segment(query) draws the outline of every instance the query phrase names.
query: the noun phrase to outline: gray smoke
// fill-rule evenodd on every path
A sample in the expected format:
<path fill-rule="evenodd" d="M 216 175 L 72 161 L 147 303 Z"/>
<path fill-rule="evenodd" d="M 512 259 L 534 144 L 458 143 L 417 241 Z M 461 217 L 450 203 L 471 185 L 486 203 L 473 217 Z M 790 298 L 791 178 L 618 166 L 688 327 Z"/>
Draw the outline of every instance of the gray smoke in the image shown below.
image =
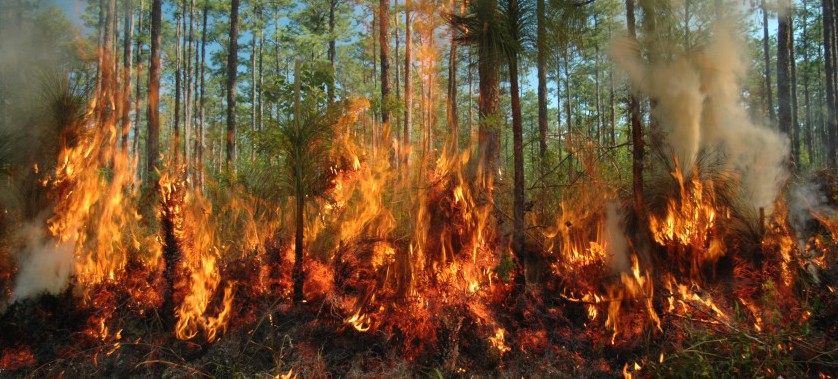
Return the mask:
<path fill-rule="evenodd" d="M 74 268 L 73 242 L 60 242 L 45 235 L 43 225 L 27 224 L 16 234 L 18 238 L 22 239 L 23 246 L 18 255 L 18 265 L 20 269 L 15 281 L 15 286 L 10 301 L 13 302 L 46 294 L 58 294 L 66 288 Z"/>
<path fill-rule="evenodd" d="M 629 257 L 629 244 L 624 232 L 622 211 L 616 203 L 611 202 L 606 205 L 606 211 L 603 235 L 603 239 L 605 243 L 609 266 L 613 272 L 624 272 L 628 270 L 630 266 Z"/>
<path fill-rule="evenodd" d="M 611 49 L 612 58 L 628 75 L 634 89 L 638 93 L 649 96 L 657 101 L 652 114 L 656 119 L 683 171 L 687 172 L 693 168 L 699 152 L 704 148 L 723 151 L 725 167 L 739 176 L 742 202 L 756 209 L 762 207 L 770 209 L 788 175 L 785 165 L 789 152 L 788 138 L 751 120 L 741 100 L 741 81 L 747 69 L 746 61 L 742 55 L 742 43 L 732 28 L 720 24 L 715 28 L 713 40 L 702 49 L 677 54 L 670 60 L 659 62 L 648 62 L 641 57 L 640 47 L 636 41 L 625 38 L 615 40 Z"/>

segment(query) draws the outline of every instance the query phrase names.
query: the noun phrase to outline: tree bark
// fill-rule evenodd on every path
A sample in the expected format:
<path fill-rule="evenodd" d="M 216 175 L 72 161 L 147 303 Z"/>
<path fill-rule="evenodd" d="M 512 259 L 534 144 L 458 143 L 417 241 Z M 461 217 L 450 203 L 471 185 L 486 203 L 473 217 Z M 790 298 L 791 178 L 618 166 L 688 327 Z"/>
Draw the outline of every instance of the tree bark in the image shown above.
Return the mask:
<path fill-rule="evenodd" d="M 513 202 L 513 231 L 512 250 L 516 257 L 518 269 L 515 278 L 518 291 L 522 291 L 527 283 L 523 268 L 525 259 L 525 231 L 524 208 L 525 203 L 524 180 L 523 141 L 522 119 L 518 83 L 518 53 L 514 51 L 509 54 L 509 68 L 513 139 L 513 155 L 514 177 Z M 518 39 L 517 21 L 519 12 L 517 0 L 509 0 L 509 19 L 513 26 L 511 31 L 514 39 Z"/>
<path fill-rule="evenodd" d="M 632 153 L 632 173 L 633 203 L 635 212 L 639 217 L 645 214 L 643 192 L 643 172 L 644 150 L 644 144 L 640 114 L 640 109 L 639 102 L 636 95 L 632 94 L 630 98 L 629 107 L 633 148 Z M 636 31 L 635 10 L 634 0 L 626 0 L 627 16 L 627 24 L 629 36 L 635 40 L 637 37 Z"/>
<path fill-rule="evenodd" d="M 123 48 L 122 98 L 121 133 L 121 148 L 127 157 L 128 149 L 128 138 L 131 127 L 130 112 L 132 108 L 131 89 L 131 75 L 133 71 L 133 44 L 132 44 L 134 24 L 133 11 L 133 0 L 125 0 L 124 5 L 124 25 Z"/>
<path fill-rule="evenodd" d="M 774 123 L 777 119 L 774 108 L 773 99 L 771 80 L 770 57 L 768 22 L 768 15 L 765 0 L 761 0 L 761 7 L 763 15 L 763 55 L 765 67 L 764 71 L 765 83 L 765 96 L 767 103 L 766 104 L 770 121 Z"/>
<path fill-rule="evenodd" d="M 329 32 L 328 57 L 332 71 L 328 91 L 328 98 L 330 104 L 334 102 L 335 96 L 335 88 L 336 82 L 335 78 L 336 72 L 336 58 L 335 21 L 335 13 L 338 0 L 329 0 L 329 22 L 328 20 Z"/>
<path fill-rule="evenodd" d="M 176 19 L 175 55 L 175 86 L 174 113 L 173 117 L 174 121 L 173 133 L 174 139 L 174 144 L 172 152 L 172 158 L 173 162 L 176 167 L 179 161 L 181 138 L 180 124 L 181 118 L 181 102 L 182 92 L 181 43 L 183 11 L 181 5 L 183 4 L 178 4 L 178 8 L 175 15 Z"/>
<path fill-rule="evenodd" d="M 137 56 L 136 79 L 136 89 L 134 103 L 135 118 L 133 127 L 134 133 L 132 144 L 133 146 L 133 154 L 132 158 L 137 162 L 140 162 L 139 156 L 140 146 L 140 138 L 139 127 L 141 119 L 141 78 L 143 58 L 142 55 L 142 43 L 141 38 L 137 38 L 136 44 Z M 138 31 L 138 35 L 142 35 L 143 27 L 144 1 L 140 0 L 138 10 L 138 21 L 137 25 Z M 144 165 L 138 163 L 138 176 L 142 178 L 142 174 L 146 171 Z"/>
<path fill-rule="evenodd" d="M 239 29 L 238 20 L 239 0 L 231 0 L 230 20 L 229 43 L 227 66 L 227 83 L 226 87 L 227 109 L 226 150 L 225 164 L 227 169 L 235 172 L 236 154 L 236 93 L 237 69 L 238 61 L 237 57 L 238 49 L 238 33 Z"/>
<path fill-rule="evenodd" d="M 295 262 L 293 268 L 293 299 L 294 303 L 300 303 L 304 301 L 304 287 L 305 275 L 303 262 L 304 256 L 303 248 L 304 238 L 304 223 L 305 195 L 302 180 L 301 154 L 302 146 L 295 146 L 295 199 L 296 204 L 295 223 Z M 294 95 L 295 112 L 294 119 L 294 123 L 296 130 L 296 135 L 300 135 L 301 122 L 300 101 L 300 62 L 298 59 L 295 64 Z"/>
<path fill-rule="evenodd" d="M 822 0 L 823 28 L 824 52 L 825 64 L 827 112 L 826 119 L 827 141 L 827 163 L 829 167 L 836 167 L 836 140 L 838 140 L 838 121 L 836 117 L 836 59 L 835 42 L 836 44 L 835 15 L 835 4 L 834 0 Z"/>
<path fill-rule="evenodd" d="M 457 45 L 453 28 L 451 32 L 449 56 L 448 81 L 447 105 L 446 109 L 447 113 L 447 122 L 449 127 L 451 148 L 451 153 L 459 151 L 459 137 L 457 107 Z M 454 12 L 454 0 L 449 0 L 449 5 L 453 14 Z"/>
<path fill-rule="evenodd" d="M 161 32 L 162 10 L 162 0 L 153 0 L 151 12 L 151 39 L 150 56 L 147 109 L 148 116 L 147 169 L 149 176 L 153 175 L 155 171 L 159 169 L 159 100 L 160 66 Z"/>
<path fill-rule="evenodd" d="M 788 18 L 789 22 L 789 45 L 790 79 L 791 111 L 792 160 L 796 168 L 802 164 L 800 154 L 801 145 L 800 142 L 800 131 L 799 108 L 798 97 L 797 76 L 796 57 L 793 21 L 793 8 L 788 9 L 789 14 Z"/>
<path fill-rule="evenodd" d="M 813 128 L 810 100 L 809 64 L 808 47 L 808 19 L 804 19 L 802 23 L 803 27 L 802 35 L 803 57 L 804 68 L 803 73 L 804 108 L 805 116 L 803 128 L 804 128 L 804 142 L 807 150 L 808 162 L 809 166 L 813 166 L 815 162 L 815 158 L 812 140 L 812 126 Z M 803 0 L 802 3 L 804 15 L 808 14 L 807 9 L 807 0 Z"/>
<path fill-rule="evenodd" d="M 198 137 L 196 143 L 197 146 L 195 159 L 197 163 L 196 171 L 197 175 L 196 187 L 200 190 L 203 190 L 204 178 L 204 157 L 203 159 L 205 145 L 204 136 L 205 124 L 204 126 L 205 114 L 205 73 L 206 39 L 208 20 L 208 13 L 209 5 L 205 3 L 202 16 L 202 28 L 201 37 L 199 77 L 200 82 L 198 123 L 197 127 L 198 131 Z"/>
<path fill-rule="evenodd" d="M 405 46 L 404 69 L 404 91 L 405 117 L 403 131 L 403 138 L 402 145 L 403 147 L 402 158 L 403 167 L 406 167 L 409 159 L 409 147 L 411 139 L 412 109 L 412 93 L 411 56 L 412 44 L 411 21 L 411 0 L 405 0 Z M 407 168 L 403 172 L 408 173 Z"/>
<path fill-rule="evenodd" d="M 390 60 L 389 55 L 390 41 L 389 24 L 390 26 L 389 7 L 390 0 L 379 0 L 379 34 L 381 77 L 381 99 L 382 103 L 381 111 L 382 129 L 381 142 L 382 146 L 386 145 L 389 133 L 388 133 L 390 114 L 389 105 L 391 88 L 390 87 Z"/>
<path fill-rule="evenodd" d="M 547 54 L 546 26 L 545 13 L 546 11 L 545 0 L 537 0 L 536 5 L 536 19 L 537 23 L 536 44 L 537 48 L 536 55 L 537 74 L 538 120 L 539 142 L 539 156 L 543 159 L 547 151 L 548 112 L 547 107 L 547 80 L 546 76 Z"/>

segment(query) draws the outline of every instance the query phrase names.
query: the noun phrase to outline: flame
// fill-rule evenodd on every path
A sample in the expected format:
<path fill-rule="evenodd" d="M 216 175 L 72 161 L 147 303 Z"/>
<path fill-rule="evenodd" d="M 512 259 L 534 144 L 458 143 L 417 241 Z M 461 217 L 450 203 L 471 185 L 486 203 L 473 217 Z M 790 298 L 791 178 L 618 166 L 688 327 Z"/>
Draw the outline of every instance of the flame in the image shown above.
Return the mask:
<path fill-rule="evenodd" d="M 717 218 L 717 208 L 713 181 L 707 180 L 702 180 L 697 168 L 693 169 L 691 177 L 687 182 L 675 158 L 676 170 L 671 174 L 678 184 L 679 192 L 677 197 L 670 198 L 665 215 L 661 217 L 652 216 L 649 220 L 650 229 L 656 242 L 673 250 L 676 255 L 686 255 L 689 262 L 690 273 L 694 279 L 699 279 L 701 265 L 714 263 L 726 253 L 723 240 L 714 235 Z"/>
<path fill-rule="evenodd" d="M 502 328 L 496 328 L 494 336 L 490 337 L 489 340 L 492 345 L 495 349 L 502 354 L 507 352 L 511 350 L 511 348 L 505 345 L 504 340 L 505 342 L 504 336 L 506 331 Z"/>

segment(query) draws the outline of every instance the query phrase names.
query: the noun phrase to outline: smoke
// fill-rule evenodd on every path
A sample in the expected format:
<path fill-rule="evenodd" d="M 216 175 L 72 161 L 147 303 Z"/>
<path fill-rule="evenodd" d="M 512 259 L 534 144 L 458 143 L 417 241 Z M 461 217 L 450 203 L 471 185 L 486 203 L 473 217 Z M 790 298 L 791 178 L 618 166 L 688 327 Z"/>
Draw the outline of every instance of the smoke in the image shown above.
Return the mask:
<path fill-rule="evenodd" d="M 617 204 L 612 202 L 606 205 L 606 213 L 604 227 L 603 239 L 605 243 L 609 266 L 613 272 L 623 272 L 628 270 L 630 266 L 628 253 L 629 249 L 628 241 L 624 233 L 624 228 L 622 224 L 623 215 Z"/>
<path fill-rule="evenodd" d="M 626 72 L 636 92 L 648 96 L 656 102 L 652 114 L 679 164 L 682 171 L 689 172 L 693 167 L 701 150 L 721 150 L 725 167 L 739 176 L 741 200 L 750 207 L 770 209 L 788 175 L 786 165 L 789 149 L 789 139 L 775 131 L 754 123 L 742 103 L 740 82 L 748 67 L 742 53 L 742 43 L 731 27 L 720 24 L 714 29 L 713 38 L 707 46 L 687 52 L 675 53 L 670 60 L 660 59 L 650 62 L 642 58 L 640 46 L 636 41 L 625 38 L 616 39 L 611 45 L 611 55 L 615 63 Z"/>
<path fill-rule="evenodd" d="M 61 242 L 45 236 L 43 225 L 25 224 L 16 235 L 25 243 L 18 256 L 18 266 L 20 270 L 17 276 L 10 302 L 36 297 L 45 293 L 58 294 L 66 288 L 74 268 L 73 242 Z"/>

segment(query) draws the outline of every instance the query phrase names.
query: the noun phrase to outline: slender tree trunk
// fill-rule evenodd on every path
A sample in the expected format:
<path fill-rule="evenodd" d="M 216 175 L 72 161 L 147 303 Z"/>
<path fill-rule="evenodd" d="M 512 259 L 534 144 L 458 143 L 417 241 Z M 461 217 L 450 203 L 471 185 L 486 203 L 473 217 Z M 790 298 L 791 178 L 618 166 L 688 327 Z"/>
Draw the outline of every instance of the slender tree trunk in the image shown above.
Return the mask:
<path fill-rule="evenodd" d="M 394 33 L 395 43 L 395 58 L 394 62 L 395 86 L 395 96 L 396 104 L 401 104 L 400 81 L 400 68 L 401 64 L 400 55 L 400 49 L 399 26 L 398 17 L 399 9 L 398 0 L 394 0 L 394 19 L 395 29 Z M 397 111 L 395 121 L 395 128 L 393 128 L 393 133 L 398 142 L 395 154 L 395 166 L 398 167 L 401 163 L 402 146 L 400 141 L 402 141 L 401 130 L 402 124 L 401 115 Z"/>
<path fill-rule="evenodd" d="M 133 44 L 132 44 L 134 24 L 133 11 L 133 0 L 125 0 L 123 7 L 124 7 L 123 66 L 122 88 L 121 143 L 122 152 L 127 156 L 128 150 L 128 138 L 131 127 L 130 112 L 132 108 L 131 89 L 131 75 L 133 71 Z"/>
<path fill-rule="evenodd" d="M 763 54 L 765 67 L 764 71 L 765 83 L 765 96 L 767 104 L 769 120 L 774 123 L 777 119 L 774 109 L 771 80 L 770 57 L 769 39 L 768 22 L 768 12 L 766 7 L 765 0 L 761 0 L 761 6 L 763 17 Z"/>
<path fill-rule="evenodd" d="M 835 19 L 835 4 L 834 0 L 822 0 L 824 52 L 826 81 L 826 103 L 827 112 L 826 119 L 827 141 L 827 163 L 829 167 L 836 167 L 836 155 L 838 135 L 838 119 L 836 119 L 836 93 L 836 55 L 835 44 L 836 40 Z"/>
<path fill-rule="evenodd" d="M 258 31 L 260 27 L 254 22 L 251 32 L 250 66 L 250 82 L 251 86 L 250 90 L 250 129 L 253 134 L 257 131 L 257 69 Z M 250 148 L 250 160 L 252 163 L 255 159 L 256 144 L 254 139 L 251 139 Z M 259 8 L 258 2 L 254 2 L 254 12 Z"/>
<path fill-rule="evenodd" d="M 640 110 L 639 101 L 633 93 L 630 98 L 629 107 L 633 148 L 633 162 L 632 166 L 633 182 L 633 202 L 635 213 L 640 217 L 645 214 L 643 192 L 643 173 L 644 145 L 640 115 Z M 627 25 L 630 38 L 636 39 L 635 14 L 635 7 L 634 0 L 626 0 L 627 16 Z"/>
<path fill-rule="evenodd" d="M 404 70 L 404 91 L 405 117 L 403 131 L 403 136 L 402 147 L 403 145 L 402 162 L 405 168 L 407 167 L 409 156 L 409 148 L 411 139 L 412 109 L 412 93 L 411 56 L 412 44 L 411 21 L 411 0 L 405 0 L 405 47 Z M 408 173 L 407 168 L 403 172 Z"/>
<path fill-rule="evenodd" d="M 302 158 L 301 154 L 302 146 L 295 146 L 294 151 L 296 155 L 295 160 L 295 197 L 296 203 L 295 252 L 295 262 L 293 268 L 293 302 L 300 303 L 304 301 L 304 286 L 305 276 L 303 259 L 304 259 L 303 245 L 304 241 L 304 223 L 305 195 L 302 180 Z M 295 64 L 294 95 L 295 110 L 294 123 L 297 135 L 300 135 L 301 122 L 300 103 L 300 62 L 298 59 Z"/>
<path fill-rule="evenodd" d="M 265 39 L 264 32 L 265 25 L 264 16 L 261 3 L 260 6 L 257 10 L 258 19 L 260 27 L 258 32 L 259 38 L 258 61 L 257 95 L 257 101 L 258 105 L 256 126 L 258 131 L 263 131 L 263 126 L 264 109 L 263 102 L 264 73 L 263 72 L 264 64 L 263 60 Z"/>
<path fill-rule="evenodd" d="M 148 162 L 147 169 L 149 178 L 155 177 L 155 173 L 159 168 L 159 99 L 160 67 L 162 8 L 162 0 L 152 0 L 151 41 L 149 73 L 148 116 Z M 163 293 L 163 320 L 169 326 L 174 323 L 174 304 L 173 295 L 174 289 L 175 269 L 178 258 L 173 244 L 170 240 L 166 242 L 169 247 L 164 254 L 165 267 L 164 272 L 166 287 Z M 159 183 L 155 181 L 154 192 L 159 187 Z M 172 222 L 164 217 L 162 223 Z"/>
<path fill-rule="evenodd" d="M 598 147 L 603 145 L 604 126 L 603 115 L 601 104 L 601 90 L 599 62 L 600 56 L 600 49 L 598 41 L 594 41 L 594 46 L 595 50 L 594 63 L 595 95 L 595 118 L 596 131 L 595 136 Z M 595 12 L 594 15 L 594 33 L 598 30 L 599 21 L 598 16 Z"/>
<path fill-rule="evenodd" d="M 338 0 L 329 0 L 329 19 L 328 23 L 329 29 L 329 35 L 328 56 L 332 73 L 328 89 L 328 98 L 330 104 L 334 102 L 335 96 L 335 88 L 336 82 L 335 78 L 336 72 L 336 58 L 335 13 Z"/>
<path fill-rule="evenodd" d="M 616 147 L 616 120 L 615 97 L 615 82 L 613 74 L 613 69 L 609 69 L 609 82 L 610 86 L 609 97 L 610 135 L 610 143 L 611 147 Z"/>
<path fill-rule="evenodd" d="M 236 89 L 238 58 L 238 33 L 239 29 L 238 20 L 239 0 L 231 0 L 230 21 L 229 44 L 227 67 L 227 84 L 226 88 L 227 104 L 226 154 L 225 163 L 227 170 L 235 171 L 236 155 Z"/>
<path fill-rule="evenodd" d="M 800 167 L 802 163 L 800 156 L 800 132 L 799 109 L 798 96 L 796 59 L 794 35 L 793 20 L 793 9 L 790 7 L 788 16 L 789 24 L 789 51 L 790 73 L 791 116 L 792 116 L 791 134 L 792 140 L 792 158 L 796 167 Z"/>
<path fill-rule="evenodd" d="M 547 55 L 546 24 L 545 15 L 546 9 L 545 4 L 545 0 L 537 0 L 536 5 L 536 17 L 537 23 L 536 44 L 537 48 L 536 55 L 537 74 L 538 82 L 537 86 L 538 108 L 539 151 L 539 156 L 543 159 L 547 151 L 548 114 L 547 103 L 547 80 L 546 75 Z"/>
<path fill-rule="evenodd" d="M 140 142 L 140 138 L 139 127 L 141 119 L 141 78 L 143 57 L 142 56 L 142 43 L 141 38 L 137 38 L 136 45 L 137 53 L 136 84 L 136 89 L 134 103 L 135 117 L 133 129 L 134 129 L 133 146 L 133 158 L 136 162 L 140 162 L 139 154 Z M 142 35 L 143 29 L 144 1 L 143 0 L 139 0 L 138 12 L 139 12 L 137 25 L 138 31 L 138 35 Z M 142 173 L 147 170 L 139 169 L 138 172 L 139 176 L 142 177 Z M 138 164 L 138 166 L 143 167 L 144 165 Z"/>
<path fill-rule="evenodd" d="M 379 35 L 381 74 L 381 91 L 382 109 L 381 107 L 382 133 L 380 143 L 382 147 L 386 146 L 387 140 L 389 139 L 390 105 L 390 63 L 389 53 L 390 47 L 390 34 L 389 30 L 390 22 L 389 8 L 390 0 L 379 0 Z"/>
<path fill-rule="evenodd" d="M 104 51 L 106 35 L 107 2 L 108 0 L 99 0 L 99 12 L 97 24 L 97 57 L 95 89 L 94 93 L 98 95 L 100 93 L 101 89 L 103 74 L 102 70 L 104 66 Z M 97 114 L 99 111 L 97 108 Z"/>
<path fill-rule="evenodd" d="M 193 82 L 194 81 L 192 64 L 193 60 L 194 24 L 194 0 L 189 1 L 188 3 L 184 0 L 184 7 L 188 7 L 189 14 L 188 21 L 188 31 L 185 23 L 184 26 L 184 31 L 186 42 L 184 61 L 186 68 L 184 72 L 185 87 L 184 92 L 184 135 L 183 154 L 188 173 L 192 165 L 190 160 L 189 149 L 190 145 L 189 140 L 192 135 L 193 105 L 192 93 L 194 93 Z M 184 21 L 186 19 L 184 14 Z"/>
<path fill-rule="evenodd" d="M 521 109 L 518 84 L 518 59 L 517 52 L 511 52 L 508 57 L 510 82 L 511 109 L 512 113 L 513 145 L 514 186 L 513 193 L 513 230 L 512 249 L 516 257 L 518 268 L 515 278 L 518 290 L 523 291 L 526 285 L 525 273 L 523 269 L 526 258 L 525 253 L 525 230 L 524 209 L 525 203 L 524 180 L 523 137 Z M 517 0 L 510 0 L 509 7 L 509 18 L 511 23 L 516 23 L 519 17 Z M 518 40 L 518 24 L 513 24 L 511 31 L 514 39 Z"/>
<path fill-rule="evenodd" d="M 473 94 L 473 76 L 474 60 L 473 47 L 469 47 L 468 83 L 469 87 L 468 94 L 468 98 L 469 108 L 468 110 L 470 138 L 470 148 L 476 146 L 477 140 L 476 141 L 477 133 L 474 127 L 474 118 L 473 113 L 474 109 Z"/>
<path fill-rule="evenodd" d="M 176 19 L 175 55 L 175 86 L 174 113 L 173 117 L 174 121 L 173 131 L 174 135 L 174 144 L 172 152 L 172 158 L 173 162 L 176 167 L 179 161 L 181 138 L 180 124 L 181 118 L 181 100 L 182 92 L 181 43 L 183 10 L 181 8 L 182 4 L 178 4 L 178 8 L 175 15 Z"/>
<path fill-rule="evenodd" d="M 778 17 L 778 37 L 777 60 L 778 113 L 778 121 L 780 131 L 790 138 L 792 147 L 791 164 L 795 165 L 794 156 L 794 140 L 791 132 L 792 128 L 791 80 L 790 76 L 791 70 L 790 64 L 791 50 L 791 17 L 790 13 L 786 15 L 781 13 Z"/>
<path fill-rule="evenodd" d="M 561 116 L 562 102 L 561 103 L 562 96 L 561 73 L 561 54 L 557 48 L 555 60 L 556 64 L 556 70 L 555 74 L 556 80 L 556 89 L 557 109 L 556 126 L 559 140 L 557 146 L 557 157 L 561 160 L 563 145 L 565 142 L 565 137 L 562 128 L 561 122 L 562 118 Z"/>
<path fill-rule="evenodd" d="M 197 173 L 197 181 L 196 186 L 199 190 L 203 190 L 204 182 L 204 154 L 205 142 L 204 138 L 205 126 L 205 70 L 206 42 L 206 37 L 208 21 L 208 13 L 209 5 L 205 3 L 202 13 L 202 27 L 200 53 L 199 78 L 200 82 L 198 123 L 197 127 L 198 131 L 198 137 L 196 143 L 197 146 L 195 159 L 197 163 L 196 169 Z"/>
<path fill-rule="evenodd" d="M 457 45 L 453 28 L 452 27 L 450 42 L 449 59 L 447 105 L 447 121 L 450 133 L 451 153 L 459 151 L 459 140 L 457 98 Z M 449 0 L 449 5 L 453 14 L 455 5 L 454 0 Z"/>
<path fill-rule="evenodd" d="M 159 97 L 160 75 L 160 65 L 162 6 L 162 0 L 152 0 L 151 19 L 151 40 L 149 73 L 147 109 L 148 130 L 147 151 L 147 171 L 150 176 L 154 175 L 154 172 L 159 169 Z"/>
<path fill-rule="evenodd" d="M 478 50 L 478 65 L 479 87 L 478 110 L 479 123 L 478 142 L 480 146 L 481 168 L 486 173 L 497 173 L 498 162 L 500 150 L 500 129 L 501 123 L 499 83 L 499 70 L 498 53 L 490 43 L 483 43 Z M 497 4 L 495 0 L 490 0 L 491 9 L 487 12 L 494 15 Z M 490 36 L 485 35 L 480 39 L 490 41 Z M 491 187 L 493 183 L 481 183 L 485 186 Z M 489 30 L 483 30 L 484 35 Z"/>
<path fill-rule="evenodd" d="M 569 70 L 569 63 L 570 65 L 568 54 L 569 46 L 566 45 L 563 50 L 563 66 L 565 82 L 565 108 L 566 126 L 567 134 L 566 132 L 568 171 L 569 175 L 573 172 L 574 134 L 572 119 L 572 109 L 573 103 L 570 89 L 571 81 Z"/>
<path fill-rule="evenodd" d="M 815 161 L 815 157 L 813 149 L 812 132 L 813 124 L 810 103 L 809 63 L 808 48 L 808 19 L 804 19 L 802 23 L 803 27 L 802 41 L 803 61 L 804 65 L 803 76 L 805 119 L 804 124 L 804 141 L 806 146 L 809 166 L 814 166 Z M 804 16 L 808 14 L 807 9 L 807 1 L 803 0 L 802 3 Z"/>

